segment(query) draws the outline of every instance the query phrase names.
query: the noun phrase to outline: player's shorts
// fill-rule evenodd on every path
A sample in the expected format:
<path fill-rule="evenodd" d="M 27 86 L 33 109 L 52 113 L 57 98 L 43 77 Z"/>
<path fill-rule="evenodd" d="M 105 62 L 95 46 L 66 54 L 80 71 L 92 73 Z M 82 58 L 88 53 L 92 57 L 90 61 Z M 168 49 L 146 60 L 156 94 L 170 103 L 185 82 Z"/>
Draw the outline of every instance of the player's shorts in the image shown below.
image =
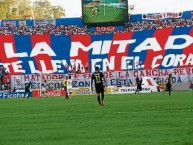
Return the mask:
<path fill-rule="evenodd" d="M 167 89 L 170 89 L 171 88 L 171 84 L 169 83 L 166 84 Z"/>
<path fill-rule="evenodd" d="M 95 89 L 96 93 L 104 93 L 104 89 L 103 85 L 99 85 L 101 86 L 95 86 Z"/>
<path fill-rule="evenodd" d="M 29 92 L 31 91 L 27 88 L 26 87 L 25 92 Z"/>
<path fill-rule="evenodd" d="M 67 87 L 66 86 L 62 87 L 65 89 L 63 90 L 67 90 Z"/>
<path fill-rule="evenodd" d="M 46 88 L 44 87 L 42 87 L 42 92 L 46 92 Z"/>
<path fill-rule="evenodd" d="M 72 92 L 72 87 L 67 87 L 67 92 Z"/>

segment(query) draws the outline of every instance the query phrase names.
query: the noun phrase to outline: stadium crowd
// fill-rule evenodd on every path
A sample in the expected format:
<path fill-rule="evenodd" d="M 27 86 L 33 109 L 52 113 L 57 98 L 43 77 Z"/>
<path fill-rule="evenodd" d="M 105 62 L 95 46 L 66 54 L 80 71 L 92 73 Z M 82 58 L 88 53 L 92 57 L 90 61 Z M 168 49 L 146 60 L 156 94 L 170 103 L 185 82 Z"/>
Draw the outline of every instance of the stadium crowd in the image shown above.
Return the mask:
<path fill-rule="evenodd" d="M 82 27 L 75 25 L 57 25 L 59 26 L 51 25 L 41 25 L 33 27 L 32 26 L 26 27 L 28 26 L 15 27 L 11 27 L 8 25 L 7 25 L 0 28 L 0 34 L 9 35 L 13 35 L 11 34 L 18 35 L 36 35 L 49 34 L 60 35 L 64 34 L 65 35 L 82 34 L 88 34 L 89 32 L 89 28 L 88 30 L 87 26 Z"/>
<path fill-rule="evenodd" d="M 0 66 L 0 90 L 7 90 L 11 89 L 11 77 L 9 73 L 5 71 L 4 67 L 2 66 Z"/>
<path fill-rule="evenodd" d="M 178 19 L 172 19 L 164 20 L 148 21 L 144 21 L 140 22 L 138 21 L 132 22 L 128 22 L 124 27 L 124 31 L 140 31 L 144 30 L 159 29 L 171 27 L 188 27 L 193 26 L 193 21 L 192 17 L 191 19 L 186 19 L 180 18 Z"/>
<path fill-rule="evenodd" d="M 11 27 L 8 25 L 1 27 L 0 28 L 0 35 L 40 35 L 45 34 L 62 35 L 66 35 L 70 36 L 74 34 L 85 34 L 98 35 L 109 34 L 122 33 L 134 31 L 151 30 L 161 29 L 169 27 L 188 27 L 193 26 L 193 18 L 187 19 L 180 18 L 178 19 L 169 19 L 165 20 L 149 21 L 137 21 L 129 22 L 124 25 L 122 30 L 117 30 L 116 27 L 110 26 L 112 28 L 106 29 L 95 29 L 95 31 L 91 32 L 89 28 L 87 26 L 83 26 L 81 27 L 77 25 L 44 25 L 32 27 L 25 26 L 15 27 Z M 6 72 L 2 66 L 0 66 L 0 90 L 5 90 L 10 89 L 10 75 Z M 68 73 L 68 72 L 79 73 L 87 72 L 88 70 L 89 65 L 87 62 L 85 65 L 81 64 L 77 64 L 77 66 L 69 64 L 68 63 L 65 67 L 65 72 Z"/>
<path fill-rule="evenodd" d="M 32 27 L 30 26 L 11 27 L 8 25 L 1 27 L 0 28 L 0 34 L 7 35 L 13 35 L 11 34 L 18 35 L 40 35 L 45 34 L 64 35 L 68 35 L 70 36 L 74 34 L 89 34 L 94 35 L 111 34 L 128 32 L 133 31 L 151 30 L 154 29 L 160 29 L 168 27 L 188 27 L 193 26 L 193 18 L 187 19 L 180 18 L 178 19 L 168 19 L 164 20 L 148 21 L 136 21 L 125 23 L 126 24 L 121 27 L 123 28 L 122 30 L 112 29 L 106 29 L 106 31 L 100 31 L 96 30 L 92 32 L 89 29 L 86 25 L 81 27 L 77 25 L 45 25 Z"/>

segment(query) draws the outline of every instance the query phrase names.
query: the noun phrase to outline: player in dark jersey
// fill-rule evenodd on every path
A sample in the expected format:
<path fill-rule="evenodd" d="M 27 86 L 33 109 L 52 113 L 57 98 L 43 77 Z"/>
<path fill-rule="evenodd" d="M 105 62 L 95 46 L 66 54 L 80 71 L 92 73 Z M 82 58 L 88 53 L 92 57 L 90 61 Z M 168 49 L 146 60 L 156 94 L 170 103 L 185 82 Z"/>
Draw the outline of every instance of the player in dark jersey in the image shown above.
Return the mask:
<path fill-rule="evenodd" d="M 138 76 L 136 79 L 137 89 L 136 88 L 135 95 L 138 91 L 138 94 L 141 90 L 142 92 L 142 82 L 143 82 L 141 77 L 140 80 Z"/>
<path fill-rule="evenodd" d="M 25 91 L 24 98 L 26 98 L 26 94 L 28 99 L 29 97 L 31 92 L 30 92 L 31 80 L 25 87 Z M 28 96 L 27 94 L 28 92 Z"/>
<path fill-rule="evenodd" d="M 93 91 L 93 80 L 95 84 L 95 89 L 97 96 L 97 98 L 99 105 L 104 106 L 104 89 L 103 80 L 106 85 L 106 79 L 104 77 L 103 73 L 99 71 L 99 67 L 95 67 L 95 71 L 92 75 L 91 80 L 91 88 Z"/>
<path fill-rule="evenodd" d="M 167 91 L 169 92 L 169 97 L 171 95 L 172 81 L 172 74 L 169 74 L 169 76 L 166 80 L 166 84 L 164 89 L 163 92 L 162 90 L 163 94 Z"/>
<path fill-rule="evenodd" d="M 169 74 L 169 77 L 167 79 L 166 87 L 167 89 L 165 90 L 169 92 L 169 97 L 171 95 L 171 91 L 172 83 L 172 74 Z"/>

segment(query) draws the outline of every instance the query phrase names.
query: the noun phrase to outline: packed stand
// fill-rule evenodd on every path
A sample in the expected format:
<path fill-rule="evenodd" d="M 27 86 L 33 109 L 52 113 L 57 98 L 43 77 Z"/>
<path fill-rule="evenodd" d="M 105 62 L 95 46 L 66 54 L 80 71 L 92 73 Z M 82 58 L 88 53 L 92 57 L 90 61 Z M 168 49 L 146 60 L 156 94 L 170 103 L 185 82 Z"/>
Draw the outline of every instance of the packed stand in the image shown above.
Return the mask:
<path fill-rule="evenodd" d="M 70 36 L 74 34 L 80 34 L 82 35 L 87 34 L 96 35 L 111 34 L 128 32 L 132 31 L 136 31 L 160 29 L 170 27 L 188 27 L 193 26 L 193 18 L 187 19 L 179 18 L 181 19 L 156 20 L 154 21 L 137 21 L 129 22 L 124 25 L 121 30 L 113 29 L 111 28 L 114 26 L 110 26 L 111 29 L 99 30 L 95 29 L 95 31 L 91 32 L 87 26 L 69 25 L 56 25 L 58 26 L 53 25 L 37 26 L 33 27 L 31 26 L 11 27 L 8 25 L 1 27 L 0 28 L 0 34 L 7 35 L 13 35 L 11 34 L 18 35 L 40 35 L 45 34 L 62 35 L 66 35 Z"/>
<path fill-rule="evenodd" d="M 11 88 L 11 77 L 9 73 L 4 70 L 6 69 L 2 66 L 0 66 L 0 90 L 10 90 Z"/>
<path fill-rule="evenodd" d="M 182 18 L 178 19 L 171 19 L 165 20 L 149 21 L 144 21 L 138 22 L 140 21 L 129 22 L 125 24 L 124 28 L 124 32 L 135 31 L 149 30 L 160 29 L 171 27 L 189 27 L 193 26 L 193 18 L 189 19 L 185 19 Z"/>
<path fill-rule="evenodd" d="M 53 25 L 37 26 L 33 27 L 29 26 L 28 27 L 24 26 L 20 27 L 10 27 L 8 24 L 7 26 L 1 27 L 0 30 L 0 34 L 9 35 L 13 35 L 11 34 L 18 35 L 38 35 L 47 34 L 60 35 L 64 34 L 63 35 L 83 34 L 88 34 L 90 33 L 88 28 L 87 27 L 87 26 L 82 27 L 75 25 L 59 25 L 57 26 Z"/>

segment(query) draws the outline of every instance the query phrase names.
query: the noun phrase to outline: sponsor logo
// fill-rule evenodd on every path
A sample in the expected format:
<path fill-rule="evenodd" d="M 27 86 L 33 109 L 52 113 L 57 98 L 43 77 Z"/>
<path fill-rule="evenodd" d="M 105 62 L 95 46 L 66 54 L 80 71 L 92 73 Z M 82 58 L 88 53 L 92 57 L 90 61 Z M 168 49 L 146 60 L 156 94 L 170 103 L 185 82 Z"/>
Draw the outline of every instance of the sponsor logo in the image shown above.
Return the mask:
<path fill-rule="evenodd" d="M 122 93 L 127 92 L 135 92 L 137 90 L 134 88 L 126 88 L 124 89 L 120 89 L 120 92 L 124 92 Z M 152 90 L 149 88 L 142 88 L 142 92 L 150 92 Z"/>
<path fill-rule="evenodd" d="M 52 90 L 54 91 L 50 90 L 44 95 L 42 94 L 44 96 L 62 96 L 63 95 L 62 90 Z"/>
<path fill-rule="evenodd" d="M 124 93 L 134 93 L 136 91 L 136 87 L 119 87 L 121 88 L 113 87 L 115 88 L 111 88 L 112 93 L 119 93 L 117 94 L 121 93 L 119 94 Z M 151 88 L 147 87 L 142 88 L 142 91 L 140 91 L 145 93 L 146 92 L 151 92 Z"/>
<path fill-rule="evenodd" d="M 113 89 L 112 87 L 112 92 L 119 92 L 119 88 L 118 87 L 114 87 Z"/>
<path fill-rule="evenodd" d="M 90 94 L 90 89 L 88 88 L 78 88 L 80 89 L 76 90 L 76 94 Z"/>
<path fill-rule="evenodd" d="M 0 98 L 23 98 L 24 96 L 24 92 L 20 93 L 22 92 L 18 92 L 14 93 L 0 93 Z"/>

